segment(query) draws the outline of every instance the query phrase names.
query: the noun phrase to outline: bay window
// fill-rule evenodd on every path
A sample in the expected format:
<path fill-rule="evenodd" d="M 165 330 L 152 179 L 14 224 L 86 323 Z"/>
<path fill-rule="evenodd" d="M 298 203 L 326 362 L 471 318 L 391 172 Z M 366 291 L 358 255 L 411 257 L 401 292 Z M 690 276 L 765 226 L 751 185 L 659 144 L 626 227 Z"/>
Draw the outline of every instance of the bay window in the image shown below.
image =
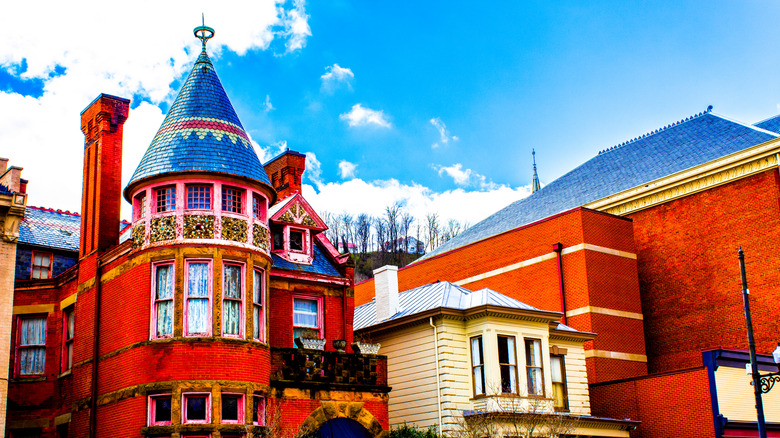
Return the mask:
<path fill-rule="evenodd" d="M 226 186 L 222 186 L 222 211 L 233 213 L 243 213 L 243 190 Z"/>
<path fill-rule="evenodd" d="M 45 371 L 47 324 L 47 315 L 41 316 L 20 316 L 18 319 L 16 355 L 18 367 L 17 372 L 17 376 L 30 376 L 43 375 Z"/>
<path fill-rule="evenodd" d="M 165 187 L 158 188 L 155 190 L 156 200 L 156 212 L 159 213 L 167 212 L 175 210 L 176 206 L 176 190 L 175 186 L 167 186 Z"/>
<path fill-rule="evenodd" d="M 148 416 L 149 420 L 148 422 L 149 426 L 166 425 L 172 424 L 171 420 L 172 404 L 172 399 L 171 394 L 166 394 L 162 395 L 155 395 L 149 396 L 149 400 L 148 404 L 149 408 Z"/>
<path fill-rule="evenodd" d="M 253 339 L 260 341 L 264 341 L 264 334 L 265 332 L 262 306 L 264 293 L 264 272 L 259 270 L 254 270 L 253 293 Z"/>
<path fill-rule="evenodd" d="M 526 372 L 528 395 L 544 396 L 544 388 L 542 364 L 541 341 L 537 339 L 525 339 Z"/>
<path fill-rule="evenodd" d="M 293 300 L 293 338 L 301 337 L 303 333 L 309 330 L 315 330 L 321 338 L 321 299 L 316 298 L 294 297 Z"/>
<path fill-rule="evenodd" d="M 266 400 L 262 395 L 258 394 L 254 394 L 252 400 L 252 420 L 253 424 L 258 425 L 265 425 L 265 414 Z"/>
<path fill-rule="evenodd" d="M 221 396 L 221 422 L 228 424 L 236 424 L 244 422 L 244 396 L 239 394 L 226 394 L 224 392 Z"/>
<path fill-rule="evenodd" d="M 183 419 L 182 423 L 186 424 L 191 423 L 210 423 L 211 419 L 210 415 L 211 409 L 210 403 L 211 395 L 207 393 L 186 393 L 182 395 L 182 413 Z"/>
<path fill-rule="evenodd" d="M 266 200 L 258 195 L 253 195 L 253 203 L 252 207 L 253 213 L 253 218 L 257 220 L 264 221 L 266 220 Z"/>
<path fill-rule="evenodd" d="M 473 389 L 475 396 L 485 394 L 484 358 L 483 353 L 482 336 L 471 338 L 471 355 L 472 367 Z"/>
<path fill-rule="evenodd" d="M 243 266 L 226 262 L 223 267 L 223 334 L 227 336 L 240 337 L 242 333 L 243 311 L 243 287 L 244 283 L 243 278 Z"/>
<path fill-rule="evenodd" d="M 153 317 L 152 338 L 164 338 L 173 336 L 174 314 L 174 265 L 171 261 L 153 265 L 154 280 L 153 285 L 153 306 L 152 313 Z"/>
<path fill-rule="evenodd" d="M 502 393 L 518 394 L 517 379 L 517 372 L 515 344 L 515 338 L 512 336 L 503 336 L 499 335 L 497 338 L 498 348 L 498 358 L 500 370 L 501 388 Z"/>
<path fill-rule="evenodd" d="M 191 210 L 208 210 L 212 208 L 212 189 L 211 185 L 205 184 L 188 184 L 186 187 L 186 209 Z"/>
<path fill-rule="evenodd" d="M 554 407 L 556 411 L 567 411 L 568 409 L 567 391 L 564 355 L 550 355 L 550 370 L 552 383 Z"/>
<path fill-rule="evenodd" d="M 187 278 L 185 282 L 186 288 L 185 295 L 186 301 L 185 310 L 186 314 L 185 319 L 185 335 L 190 336 L 209 336 L 211 333 L 211 261 L 186 261 L 186 272 Z"/>

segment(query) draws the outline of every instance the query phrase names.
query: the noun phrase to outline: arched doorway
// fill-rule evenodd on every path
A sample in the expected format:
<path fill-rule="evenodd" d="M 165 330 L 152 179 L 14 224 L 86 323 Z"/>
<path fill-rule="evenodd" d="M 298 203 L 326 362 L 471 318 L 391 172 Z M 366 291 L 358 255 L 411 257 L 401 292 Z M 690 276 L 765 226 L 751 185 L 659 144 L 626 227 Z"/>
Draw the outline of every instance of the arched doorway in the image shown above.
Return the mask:
<path fill-rule="evenodd" d="M 347 418 L 334 418 L 324 423 L 316 433 L 316 438 L 371 438 L 370 434 L 361 424 L 354 420 Z"/>

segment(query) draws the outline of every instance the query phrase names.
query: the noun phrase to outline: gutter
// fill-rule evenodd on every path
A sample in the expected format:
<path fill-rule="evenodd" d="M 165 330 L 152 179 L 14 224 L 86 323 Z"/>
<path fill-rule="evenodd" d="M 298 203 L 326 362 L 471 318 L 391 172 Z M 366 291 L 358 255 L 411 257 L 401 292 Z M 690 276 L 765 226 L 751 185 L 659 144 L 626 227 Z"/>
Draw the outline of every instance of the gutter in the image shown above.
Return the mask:
<path fill-rule="evenodd" d="M 435 346 L 434 353 L 434 358 L 436 366 L 436 375 L 437 397 L 438 418 L 439 432 L 441 435 L 442 431 L 442 420 L 441 399 L 440 376 L 438 357 L 438 334 L 437 327 L 433 323 L 433 319 L 432 315 L 429 319 L 429 325 L 433 328 L 434 334 L 434 342 Z"/>
<path fill-rule="evenodd" d="M 102 267 L 99 259 L 96 260 L 95 287 L 95 307 L 93 340 L 93 357 L 92 380 L 91 394 L 89 436 L 92 438 L 96 438 L 97 434 L 97 417 L 96 413 L 98 390 L 98 367 L 100 315 L 101 301 L 101 281 Z"/>
<path fill-rule="evenodd" d="M 556 253 L 559 285 L 559 290 L 562 309 L 563 314 L 561 320 L 564 325 L 568 324 L 567 323 L 566 318 L 566 305 L 564 289 L 563 273 L 562 260 L 562 254 L 563 246 L 560 242 L 552 245 L 553 251 Z"/>

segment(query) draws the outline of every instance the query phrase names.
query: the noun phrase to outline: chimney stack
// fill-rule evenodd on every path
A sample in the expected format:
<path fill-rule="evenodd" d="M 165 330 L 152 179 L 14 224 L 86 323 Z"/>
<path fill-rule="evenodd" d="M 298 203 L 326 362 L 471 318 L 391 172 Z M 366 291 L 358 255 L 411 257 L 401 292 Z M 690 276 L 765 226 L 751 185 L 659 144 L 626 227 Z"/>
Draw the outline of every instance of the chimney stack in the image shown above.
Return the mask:
<path fill-rule="evenodd" d="M 128 116 L 130 100 L 101 93 L 81 114 L 81 129 L 85 136 L 84 167 L 82 195 L 80 258 L 95 251 L 103 251 L 118 244 L 120 220 L 121 196 L 121 169 L 123 125 Z"/>
<path fill-rule="evenodd" d="M 296 192 L 300 192 L 302 184 L 302 175 L 305 169 L 305 155 L 289 149 L 289 148 L 263 166 L 274 188 L 278 194 L 278 199 L 283 199 Z"/>
<path fill-rule="evenodd" d="M 391 265 L 386 265 L 373 271 L 375 281 L 376 313 L 377 323 L 388 319 L 394 315 L 399 311 L 399 300 L 398 279 L 397 272 L 399 267 Z"/>

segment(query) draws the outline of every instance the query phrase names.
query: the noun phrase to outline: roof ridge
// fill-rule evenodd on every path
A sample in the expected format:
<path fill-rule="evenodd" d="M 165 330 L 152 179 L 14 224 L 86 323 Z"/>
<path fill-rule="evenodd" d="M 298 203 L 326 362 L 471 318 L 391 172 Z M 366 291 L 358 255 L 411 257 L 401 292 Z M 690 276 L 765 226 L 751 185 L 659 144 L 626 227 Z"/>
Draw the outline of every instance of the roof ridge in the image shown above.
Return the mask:
<path fill-rule="evenodd" d="M 64 214 L 80 217 L 80 213 L 76 212 L 71 212 L 68 210 L 63 211 L 63 210 L 44 207 L 31 206 L 27 206 L 27 208 L 43 211 Z"/>
<path fill-rule="evenodd" d="M 690 121 L 703 116 L 707 114 L 712 113 L 713 106 L 709 105 L 705 111 L 699 113 L 689 117 L 677 121 L 671 124 L 667 125 L 655 130 L 637 137 L 606 149 L 599 151 L 597 155 L 601 155 L 602 154 L 633 143 L 637 141 L 666 130 L 670 128 L 678 125 L 682 123 Z"/>
<path fill-rule="evenodd" d="M 768 121 L 772 119 L 780 117 L 780 114 L 776 114 L 776 115 L 771 116 L 761 120 L 754 123 L 753 124 L 753 125 L 757 125 L 764 122 Z"/>
<path fill-rule="evenodd" d="M 714 116 L 719 117 L 723 119 L 743 126 L 761 132 L 771 135 L 775 137 L 780 137 L 778 133 L 761 128 L 757 126 L 726 117 L 722 115 L 713 113 Z"/>

